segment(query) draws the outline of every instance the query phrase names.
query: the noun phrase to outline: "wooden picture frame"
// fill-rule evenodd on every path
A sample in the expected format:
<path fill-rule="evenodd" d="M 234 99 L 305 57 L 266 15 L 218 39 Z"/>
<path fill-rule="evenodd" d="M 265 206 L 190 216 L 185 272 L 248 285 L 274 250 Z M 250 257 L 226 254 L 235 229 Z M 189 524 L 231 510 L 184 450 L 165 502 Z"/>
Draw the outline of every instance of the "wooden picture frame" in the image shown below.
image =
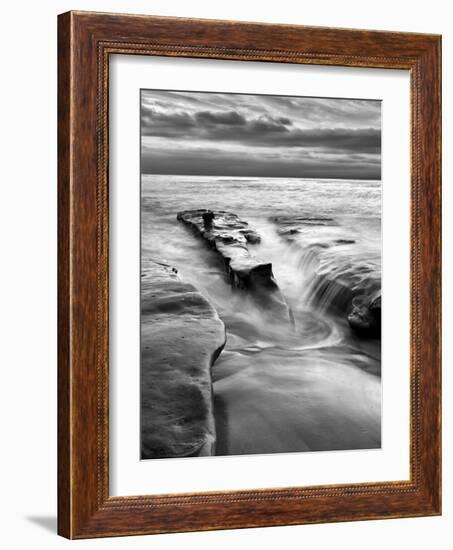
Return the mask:
<path fill-rule="evenodd" d="M 58 24 L 58 155 L 58 210 L 59 300 L 58 323 L 58 533 L 69 538 L 80 538 L 298 524 L 437 515 L 441 514 L 441 333 L 440 329 L 441 279 L 441 39 L 437 35 L 340 29 L 81 12 L 60 14 Z M 109 497 L 109 405 L 108 398 L 109 376 L 108 175 L 108 114 L 109 60 L 110 54 L 204 58 L 397 69 L 410 71 L 411 101 L 411 231 L 410 442 L 410 480 L 343 485 L 128 497 Z"/>

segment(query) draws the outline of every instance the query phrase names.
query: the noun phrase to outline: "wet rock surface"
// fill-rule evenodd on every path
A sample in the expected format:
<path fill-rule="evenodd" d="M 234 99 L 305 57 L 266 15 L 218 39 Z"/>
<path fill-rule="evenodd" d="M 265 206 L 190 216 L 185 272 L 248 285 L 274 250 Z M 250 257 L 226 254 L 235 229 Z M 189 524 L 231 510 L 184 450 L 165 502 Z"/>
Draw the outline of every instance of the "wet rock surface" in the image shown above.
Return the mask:
<path fill-rule="evenodd" d="M 213 410 L 211 367 L 223 348 L 226 340 L 224 325 L 211 303 L 192 285 L 182 282 L 178 276 L 176 269 L 164 262 L 145 259 L 142 263 L 141 292 L 141 442 L 141 459 L 211 455 L 215 452 L 215 426 Z"/>
<path fill-rule="evenodd" d="M 299 216 L 293 215 L 274 216 L 270 220 L 277 225 L 277 230 L 278 234 L 284 236 L 298 234 L 302 231 L 303 226 L 328 226 L 337 225 L 333 218 L 325 217 Z"/>
<path fill-rule="evenodd" d="M 206 241 L 209 246 L 215 250 L 222 260 L 230 283 L 234 288 L 248 290 L 267 307 L 272 307 L 277 315 L 290 319 L 290 312 L 274 278 L 271 263 L 263 261 L 255 256 L 249 249 L 249 244 L 253 245 L 260 242 L 260 235 L 249 227 L 248 223 L 242 220 L 233 213 L 225 211 L 214 211 L 202 209 L 182 211 L 177 214 L 177 219 L 187 225 L 198 235 Z"/>
<path fill-rule="evenodd" d="M 371 297 L 365 296 L 358 296 L 352 299 L 352 310 L 348 316 L 348 321 L 352 328 L 360 335 L 366 337 L 373 337 L 377 338 L 381 336 L 381 296 L 380 291 Z"/>
<path fill-rule="evenodd" d="M 252 288 L 257 285 L 266 285 L 270 287 L 277 287 L 272 275 L 272 265 L 261 261 L 251 254 L 248 247 L 248 243 L 260 243 L 260 236 L 248 226 L 248 223 L 242 220 L 236 215 L 230 212 L 199 209 L 179 212 L 176 218 L 187 225 L 199 235 L 223 258 L 232 286 L 239 288 Z"/>

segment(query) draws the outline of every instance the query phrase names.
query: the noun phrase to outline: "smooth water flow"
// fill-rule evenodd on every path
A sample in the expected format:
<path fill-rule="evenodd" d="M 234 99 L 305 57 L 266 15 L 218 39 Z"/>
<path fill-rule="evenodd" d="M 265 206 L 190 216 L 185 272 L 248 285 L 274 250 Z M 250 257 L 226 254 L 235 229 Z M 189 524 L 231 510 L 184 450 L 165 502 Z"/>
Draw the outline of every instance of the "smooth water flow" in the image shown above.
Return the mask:
<path fill-rule="evenodd" d="M 142 179 L 142 257 L 165 260 L 176 268 L 182 280 L 192 283 L 212 302 L 227 327 L 227 344 L 212 369 L 217 437 L 216 455 L 379 448 L 381 443 L 381 407 L 380 340 L 359 340 L 353 335 L 344 315 L 333 313 L 327 306 L 333 296 L 323 296 L 324 302 L 312 299 L 315 273 L 333 271 L 359 277 L 361 270 L 381 275 L 380 225 L 381 183 L 372 181 L 316 180 L 273 178 L 241 178 L 144 175 Z M 244 292 L 232 289 L 226 280 L 223 267 L 215 253 L 175 218 L 178 210 L 206 208 L 233 211 L 261 235 L 261 243 L 248 246 L 252 254 L 272 263 L 274 276 L 293 315 L 293 322 L 281 322 Z M 327 225 L 308 224 L 290 240 L 280 235 L 274 217 L 293 215 L 334 219 L 336 223 Z M 325 242 L 340 243 L 330 257 Z"/>

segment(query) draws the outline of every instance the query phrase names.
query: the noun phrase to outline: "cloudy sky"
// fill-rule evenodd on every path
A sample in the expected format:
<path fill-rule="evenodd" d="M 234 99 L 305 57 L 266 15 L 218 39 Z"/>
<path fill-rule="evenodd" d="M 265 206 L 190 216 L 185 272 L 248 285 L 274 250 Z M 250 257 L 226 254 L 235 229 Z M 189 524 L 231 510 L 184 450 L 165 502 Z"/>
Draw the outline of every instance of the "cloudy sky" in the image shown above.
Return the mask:
<path fill-rule="evenodd" d="M 193 175 L 343 178 L 352 179 L 380 179 L 381 167 L 381 105 L 380 101 L 280 96 L 141 90 L 142 173 Z"/>

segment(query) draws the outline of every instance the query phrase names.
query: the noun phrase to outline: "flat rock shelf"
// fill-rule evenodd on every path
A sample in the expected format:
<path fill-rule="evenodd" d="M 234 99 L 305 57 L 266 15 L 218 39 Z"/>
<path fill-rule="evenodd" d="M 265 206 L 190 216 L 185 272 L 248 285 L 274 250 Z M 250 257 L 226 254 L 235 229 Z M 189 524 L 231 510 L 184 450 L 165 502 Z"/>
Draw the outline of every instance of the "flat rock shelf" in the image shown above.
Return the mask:
<path fill-rule="evenodd" d="M 226 338 L 224 325 L 211 303 L 192 285 L 181 281 L 175 268 L 162 261 L 142 260 L 141 297 L 141 400 L 141 432 L 142 436 L 141 459 L 212 455 L 215 451 L 215 424 L 213 410 L 211 367 L 225 345 Z"/>
<path fill-rule="evenodd" d="M 255 244 L 261 241 L 260 235 L 249 227 L 248 223 L 240 219 L 236 214 L 221 210 L 196 209 L 183 211 L 177 214 L 177 219 L 185 224 L 204 240 L 210 247 L 214 249 L 223 261 L 224 267 L 230 283 L 235 288 L 250 291 L 251 295 L 267 309 L 272 311 L 278 317 L 292 323 L 292 314 L 279 288 L 272 271 L 272 263 L 264 261 L 254 255 L 249 249 L 249 244 Z"/>

